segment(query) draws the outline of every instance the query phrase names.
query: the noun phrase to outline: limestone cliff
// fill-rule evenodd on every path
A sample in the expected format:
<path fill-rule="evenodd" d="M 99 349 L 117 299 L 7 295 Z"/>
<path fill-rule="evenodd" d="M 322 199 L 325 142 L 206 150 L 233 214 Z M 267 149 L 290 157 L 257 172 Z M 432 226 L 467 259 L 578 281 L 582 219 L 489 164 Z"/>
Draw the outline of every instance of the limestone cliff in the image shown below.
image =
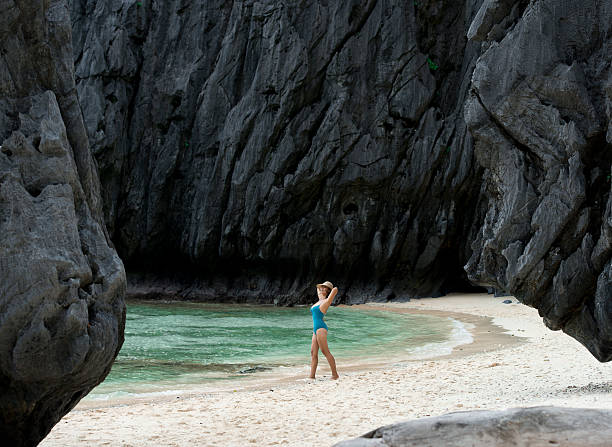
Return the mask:
<path fill-rule="evenodd" d="M 220 296 L 287 303 L 308 299 L 323 276 L 340 282 L 344 299 L 353 302 L 374 296 L 385 299 L 400 295 L 427 296 L 469 285 L 463 267 L 470 255 L 469 240 L 482 177 L 463 115 L 471 75 L 481 44 L 469 44 L 465 36 L 477 5 L 445 9 L 441 2 L 355 1 L 342 2 L 188 2 L 174 1 L 72 2 L 77 84 L 90 140 L 99 164 L 109 230 L 129 269 L 172 276 L 182 296 L 195 299 Z M 171 271 L 178 267 L 185 281 Z"/>
<path fill-rule="evenodd" d="M 0 0 L 0 413 L 0 434 L 17 445 L 34 444 L 108 372 L 123 338 L 125 273 L 111 240 L 134 273 L 133 290 L 196 299 L 219 298 L 286 303 L 308 300 L 315 282 L 328 278 L 340 284 L 344 302 L 442 294 L 477 284 L 501 289 L 538 308 L 547 325 L 576 337 L 601 361 L 612 360 L 612 201 L 610 181 L 612 158 L 612 2 L 601 0 L 467 0 L 459 3 L 448 0 L 245 1 L 123 0 Z"/>
<path fill-rule="evenodd" d="M 91 154 L 74 83 L 69 10 L 65 1 L 1 0 L 0 5 L 0 370 L 0 438 L 10 446 L 35 445 L 44 437 L 55 423 L 107 375 L 123 341 L 125 278 L 123 266 L 104 229 L 97 171 Z"/>
<path fill-rule="evenodd" d="M 538 309 L 548 327 L 563 330 L 578 339 L 600 360 L 612 360 L 612 200 L 610 179 L 612 160 L 612 4 L 608 1 L 571 2 L 548 0 L 533 2 L 520 13 L 511 1 L 491 1 L 484 4 L 467 35 L 483 42 L 483 50 L 472 76 L 470 95 L 466 105 L 466 120 L 475 139 L 475 151 L 479 162 L 485 169 L 482 186 L 486 197 L 482 204 L 480 229 L 472 245 L 473 254 L 466 268 L 472 280 L 508 290 L 523 302 Z M 500 24 L 510 28 L 500 31 Z"/>
<path fill-rule="evenodd" d="M 286 303 L 308 300 L 315 282 L 327 278 L 339 283 L 343 302 L 434 295 L 468 287 L 468 281 L 501 289 L 538 308 L 548 326 L 574 335 L 602 360 L 611 359 L 611 201 L 610 192 L 612 85 L 610 38 L 610 1 L 526 0 L 405 1 L 389 0 L 326 2 L 242 1 L 238 2 L 130 1 L 72 1 L 77 84 L 87 130 L 99 166 L 108 228 L 130 270 L 141 273 L 130 282 L 139 293 L 177 295 L 194 300 L 226 296 L 232 299 Z"/>

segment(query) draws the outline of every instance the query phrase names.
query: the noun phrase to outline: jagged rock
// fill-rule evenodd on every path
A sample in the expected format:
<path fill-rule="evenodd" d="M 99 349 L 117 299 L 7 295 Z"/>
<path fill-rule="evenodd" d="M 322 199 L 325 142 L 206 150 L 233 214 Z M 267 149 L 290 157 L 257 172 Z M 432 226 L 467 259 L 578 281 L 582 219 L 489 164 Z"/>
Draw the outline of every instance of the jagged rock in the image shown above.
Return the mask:
<path fill-rule="evenodd" d="M 0 390 L 0 438 L 10 446 L 36 445 L 62 416 L 107 375 L 123 340 L 125 279 L 123 267 L 104 229 L 97 171 L 89 149 L 74 82 L 71 43 L 71 22 L 65 1 L 0 1 L 0 232 Z"/>
<path fill-rule="evenodd" d="M 221 294 L 229 300 L 286 304 L 312 299 L 313 284 L 327 278 L 342 286 L 339 300 L 346 302 L 438 295 L 467 286 L 466 270 L 471 282 L 517 296 L 524 303 L 538 308 L 550 329 L 562 329 L 583 342 L 600 361 L 612 358 L 609 302 L 610 236 L 610 177 L 612 132 L 611 9 L 610 2 L 473 0 L 451 7 L 437 0 L 405 1 L 292 2 L 256 1 L 191 3 L 81 0 L 71 2 L 78 93 L 83 105 L 87 132 L 100 168 L 106 220 L 118 249 L 134 274 L 134 291 L 144 296 L 160 296 L 170 290 L 187 299 L 213 299 Z"/>
<path fill-rule="evenodd" d="M 603 447 L 609 445 L 612 434 L 612 410 L 583 409 L 548 407 L 533 407 L 494 411 L 476 411 L 452 413 L 436 417 L 424 418 L 382 427 L 371 432 L 360 438 L 335 444 L 336 447 L 462 447 L 508 447 L 522 445 L 533 447 L 547 447 L 553 445 L 560 445 L 564 447 Z"/>
<path fill-rule="evenodd" d="M 485 0 L 482 4 L 470 26 L 467 34 L 467 38 L 474 41 L 497 40 L 496 38 L 502 37 L 509 24 L 517 19 L 520 8 L 525 6 L 525 1 L 517 2 L 513 0 Z M 500 37 L 497 33 L 502 34 Z"/>
<path fill-rule="evenodd" d="M 471 0 L 450 7 L 440 0 L 400 1 L 290 2 L 244 0 L 225 2 L 52 0 L 48 1 L 0 0 L 0 291 L 0 368 L 2 433 L 16 444 L 34 443 L 107 373 L 122 341 L 124 272 L 104 227 L 103 216 L 120 251 L 134 271 L 133 284 L 143 296 L 171 292 L 190 299 L 218 298 L 288 304 L 311 299 L 313 285 L 325 278 L 340 284 L 343 302 L 441 294 L 467 284 L 463 265 L 473 282 L 510 293 L 539 310 L 547 325 L 576 337 L 602 362 L 612 359 L 612 198 L 611 192 L 612 136 L 611 2 Z"/>
<path fill-rule="evenodd" d="M 592 1 L 582 4 L 544 0 L 527 5 L 521 17 L 498 42 L 491 42 L 479 59 L 473 74 L 471 93 L 466 105 L 466 119 L 474 138 L 475 150 L 479 163 L 486 168 L 483 180 L 486 198 L 481 205 L 485 223 L 472 244 L 473 254 L 466 268 L 471 280 L 483 284 L 494 285 L 513 294 L 522 302 L 537 308 L 550 329 L 561 329 L 581 341 L 599 360 L 612 360 L 612 315 L 610 307 L 610 279 L 608 273 L 612 262 L 610 172 L 612 161 L 612 139 L 608 130 L 612 117 L 612 102 L 610 58 L 612 47 L 612 7 L 608 1 Z M 486 28 L 477 33 L 483 37 Z"/>
<path fill-rule="evenodd" d="M 466 44 L 464 36 L 478 5 L 441 9 L 437 2 L 374 1 L 322 2 L 233 1 L 195 2 L 104 2 L 72 1 L 77 84 L 88 134 L 99 165 L 108 227 L 129 270 L 156 277 L 152 284 L 138 283 L 138 289 L 160 294 L 173 280 L 186 298 L 204 299 L 226 289 L 231 299 L 288 303 L 312 299 L 315 284 L 325 276 L 341 284 L 341 299 L 352 303 L 374 298 L 439 295 L 458 286 L 469 287 L 462 267 L 470 257 L 468 234 L 479 192 L 480 176 L 462 113 L 479 44 Z"/>

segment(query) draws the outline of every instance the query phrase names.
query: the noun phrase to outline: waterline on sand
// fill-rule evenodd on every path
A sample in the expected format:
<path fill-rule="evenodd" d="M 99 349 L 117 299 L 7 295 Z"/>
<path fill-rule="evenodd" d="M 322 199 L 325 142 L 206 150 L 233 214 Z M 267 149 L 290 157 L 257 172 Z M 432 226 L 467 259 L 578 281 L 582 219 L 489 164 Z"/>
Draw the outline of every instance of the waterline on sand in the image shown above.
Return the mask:
<path fill-rule="evenodd" d="M 474 325 L 468 323 L 464 323 L 460 321 L 449 317 L 452 324 L 451 334 L 448 340 L 436 343 L 429 343 L 422 346 L 412 348 L 408 348 L 408 351 L 414 359 L 423 360 L 443 356 L 450 355 L 455 348 L 462 345 L 472 343 L 474 339 L 469 329 L 473 329 Z"/>
<path fill-rule="evenodd" d="M 129 303 L 126 327 L 126 341 L 109 377 L 88 395 L 87 400 L 100 400 L 145 395 L 162 396 L 166 393 L 175 393 L 179 390 L 188 391 L 198 387 L 217 388 L 231 387 L 234 381 L 247 382 L 302 375 L 310 363 L 311 322 L 308 307 L 282 308 L 266 306 L 223 305 L 179 302 L 151 302 L 135 301 Z M 448 354 L 454 347 L 472 340 L 468 330 L 461 322 L 452 318 L 423 314 L 391 312 L 385 309 L 351 306 L 336 306 L 325 316 L 331 331 L 328 336 L 330 348 L 342 365 L 375 364 L 391 359 L 402 361 L 420 358 L 429 358 Z"/>

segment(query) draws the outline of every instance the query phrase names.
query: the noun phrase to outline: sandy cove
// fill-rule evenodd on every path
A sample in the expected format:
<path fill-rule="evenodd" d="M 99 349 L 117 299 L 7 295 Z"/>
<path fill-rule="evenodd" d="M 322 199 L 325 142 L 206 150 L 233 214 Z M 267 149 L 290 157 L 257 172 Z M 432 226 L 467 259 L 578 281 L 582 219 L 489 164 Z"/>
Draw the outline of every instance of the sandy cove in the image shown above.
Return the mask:
<path fill-rule="evenodd" d="M 361 365 L 337 363 L 340 379 L 332 382 L 326 360 L 320 354 L 318 379 L 307 379 L 309 358 L 300 371 L 281 377 L 265 377 L 247 382 L 225 384 L 223 388 L 206 388 L 164 397 L 97 402 L 83 401 L 57 424 L 40 446 L 246 446 L 250 445 L 325 446 L 361 435 L 380 426 L 411 419 L 473 409 L 501 409 L 519 406 L 554 405 L 571 407 L 612 408 L 612 366 L 600 363 L 579 343 L 565 334 L 548 330 L 543 324 L 536 310 L 520 304 L 502 304 L 511 297 L 497 298 L 485 294 L 467 295 L 456 294 L 440 298 L 413 300 L 407 303 L 377 304 L 366 305 L 380 309 L 402 312 L 425 312 L 451 316 L 465 323 L 472 333 L 475 342 L 457 347 L 449 356 L 426 360 L 391 359 L 383 364 L 364 360 Z"/>

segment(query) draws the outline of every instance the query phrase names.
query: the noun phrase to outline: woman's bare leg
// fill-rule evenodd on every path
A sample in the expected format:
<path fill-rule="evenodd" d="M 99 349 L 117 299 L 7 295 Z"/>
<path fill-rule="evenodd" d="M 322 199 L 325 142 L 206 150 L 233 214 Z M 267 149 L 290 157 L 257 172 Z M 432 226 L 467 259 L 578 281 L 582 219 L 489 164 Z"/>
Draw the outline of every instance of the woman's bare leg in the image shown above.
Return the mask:
<path fill-rule="evenodd" d="M 318 363 L 318 356 L 319 346 L 318 344 L 316 335 L 313 333 L 311 349 L 311 367 L 310 378 L 314 379 Z"/>
<path fill-rule="evenodd" d="M 316 337 L 319 347 L 326 358 L 330 366 L 332 374 L 332 379 L 338 379 L 338 373 L 337 373 L 335 360 L 328 347 L 327 340 L 327 330 L 322 328 L 317 330 Z"/>

